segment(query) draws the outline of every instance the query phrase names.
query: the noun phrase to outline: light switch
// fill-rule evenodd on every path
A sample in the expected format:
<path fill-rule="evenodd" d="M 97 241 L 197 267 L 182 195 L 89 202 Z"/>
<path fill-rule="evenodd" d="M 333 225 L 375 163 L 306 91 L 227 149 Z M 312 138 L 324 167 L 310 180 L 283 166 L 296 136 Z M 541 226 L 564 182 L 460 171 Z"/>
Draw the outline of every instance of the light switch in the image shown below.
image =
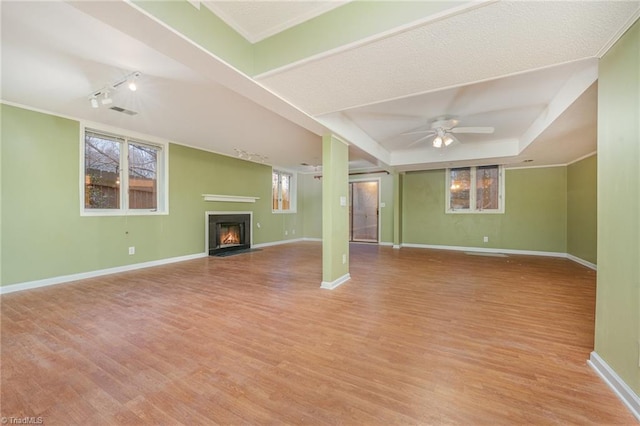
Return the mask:
<path fill-rule="evenodd" d="M 340 206 L 346 206 L 346 196 L 341 196 L 340 199 Z"/>

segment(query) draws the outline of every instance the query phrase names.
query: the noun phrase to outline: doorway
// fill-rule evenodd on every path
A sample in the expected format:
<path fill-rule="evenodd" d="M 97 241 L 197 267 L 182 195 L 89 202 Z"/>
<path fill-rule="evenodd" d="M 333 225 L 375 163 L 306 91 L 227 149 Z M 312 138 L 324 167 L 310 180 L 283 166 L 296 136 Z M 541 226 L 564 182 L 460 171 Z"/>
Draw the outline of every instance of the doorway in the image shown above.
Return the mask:
<path fill-rule="evenodd" d="M 379 180 L 372 180 L 370 181 L 355 181 L 349 183 L 349 192 L 350 242 L 368 242 L 377 243 L 379 234 Z"/>

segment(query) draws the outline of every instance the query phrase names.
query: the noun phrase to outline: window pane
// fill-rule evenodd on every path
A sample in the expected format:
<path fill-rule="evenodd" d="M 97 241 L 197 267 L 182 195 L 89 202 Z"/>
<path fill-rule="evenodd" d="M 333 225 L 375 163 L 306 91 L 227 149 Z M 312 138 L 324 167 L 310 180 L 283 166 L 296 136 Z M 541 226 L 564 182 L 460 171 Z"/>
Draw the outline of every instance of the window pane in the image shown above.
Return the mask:
<path fill-rule="evenodd" d="M 129 143 L 129 155 L 128 159 L 129 165 L 129 209 L 157 209 L 157 166 L 158 148 L 151 146 Z"/>
<path fill-rule="evenodd" d="M 291 199 L 290 188 L 291 178 L 290 174 L 281 173 L 281 186 L 282 210 L 290 210 L 291 206 L 290 203 Z"/>
<path fill-rule="evenodd" d="M 482 167 L 478 167 L 476 173 L 476 207 L 478 210 L 493 209 L 499 209 L 499 171 L 498 166 L 484 166 Z"/>
<path fill-rule="evenodd" d="M 450 209 L 454 210 L 465 209 L 470 209 L 470 203 L 471 173 L 471 168 L 468 167 L 464 168 L 450 169 L 450 180 L 451 184 L 450 189 Z"/>
<path fill-rule="evenodd" d="M 87 132 L 85 135 L 85 208 L 92 209 L 120 209 L 120 142 L 107 137 Z"/>
<path fill-rule="evenodd" d="M 279 207 L 278 203 L 279 193 L 279 173 L 273 171 L 272 176 L 272 209 L 277 211 Z"/>

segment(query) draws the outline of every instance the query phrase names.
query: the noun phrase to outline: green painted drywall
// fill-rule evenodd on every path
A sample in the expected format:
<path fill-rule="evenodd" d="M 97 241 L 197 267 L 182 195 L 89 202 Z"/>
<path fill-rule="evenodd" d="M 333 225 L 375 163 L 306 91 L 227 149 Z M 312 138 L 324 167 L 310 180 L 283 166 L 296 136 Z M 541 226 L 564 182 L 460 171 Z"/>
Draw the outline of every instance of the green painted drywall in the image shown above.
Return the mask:
<path fill-rule="evenodd" d="M 259 74 L 311 56 L 319 54 L 416 21 L 420 19 L 466 3 L 464 2 L 440 1 L 355 1 L 344 5 L 308 21 L 272 36 L 255 44 L 255 74 Z"/>
<path fill-rule="evenodd" d="M 445 214 L 445 170 L 440 170 L 408 173 L 404 176 L 402 192 L 402 213 L 403 243 L 434 245 L 528 250 L 566 253 L 566 167 L 553 167 L 551 168 L 539 168 L 506 170 L 506 186 L 505 190 L 506 202 L 504 214 Z M 489 243 L 483 243 L 483 236 L 489 236 Z"/>
<path fill-rule="evenodd" d="M 397 173 L 393 175 L 394 195 L 394 203 L 393 238 L 393 244 L 397 249 L 402 243 L 402 229 L 403 221 L 402 223 L 403 212 L 402 208 L 403 204 L 403 190 L 404 174 L 399 174 Z"/>
<path fill-rule="evenodd" d="M 310 174 L 298 175 L 298 180 L 299 188 L 301 188 L 299 202 L 302 202 L 303 213 L 302 217 L 303 225 L 303 238 L 322 239 L 322 180 L 314 178 L 315 175 Z"/>
<path fill-rule="evenodd" d="M 205 252 L 205 212 L 219 210 L 252 211 L 254 244 L 275 242 L 299 237 L 302 227 L 302 214 L 272 214 L 271 209 L 271 167 L 173 144 L 169 144 L 169 214 L 153 216 L 118 216 L 104 217 L 80 216 L 80 124 L 75 121 L 10 106 L 2 105 L 1 154 L 2 208 L 1 213 L 2 285 L 7 285 Z M 205 193 L 261 197 L 256 203 L 235 203 L 205 202 L 201 196 Z M 136 255 L 128 255 L 129 246 L 136 246 Z"/>
<path fill-rule="evenodd" d="M 199 10 L 185 0 L 160 1 L 132 0 L 134 4 L 172 28 L 234 67 L 248 75 L 253 74 L 254 62 L 253 45 L 250 43 L 202 4 Z"/>
<path fill-rule="evenodd" d="M 636 394 L 640 395 L 639 341 L 640 337 L 640 123 L 640 20 L 633 25 L 602 58 L 599 65 L 598 104 L 598 270 L 596 304 L 595 351 Z"/>
<path fill-rule="evenodd" d="M 567 253 L 597 265 L 597 157 L 594 155 L 572 164 L 567 167 Z"/>
<path fill-rule="evenodd" d="M 347 200 L 348 196 L 348 148 L 346 144 L 332 135 L 323 135 L 322 219 L 323 230 L 323 283 L 330 284 L 349 273 L 349 226 Z M 341 198 L 344 198 L 344 205 L 341 205 Z"/>

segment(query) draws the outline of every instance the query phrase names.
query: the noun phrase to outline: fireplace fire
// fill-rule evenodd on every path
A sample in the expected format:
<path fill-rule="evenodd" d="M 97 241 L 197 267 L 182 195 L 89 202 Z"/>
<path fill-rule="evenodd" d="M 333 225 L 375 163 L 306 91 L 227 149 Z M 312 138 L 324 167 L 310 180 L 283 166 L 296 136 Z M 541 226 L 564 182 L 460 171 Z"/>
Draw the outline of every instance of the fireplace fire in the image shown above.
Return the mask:
<path fill-rule="evenodd" d="M 222 247 L 241 244 L 241 234 L 240 230 L 241 224 L 220 224 L 221 230 L 219 236 L 220 239 L 219 244 Z"/>
<path fill-rule="evenodd" d="M 228 251 L 247 249 L 251 248 L 251 240 L 250 236 L 251 228 L 251 214 L 231 214 L 222 213 L 218 214 L 208 214 L 208 226 L 209 230 L 208 241 L 208 247 L 209 255 L 220 255 Z"/>

